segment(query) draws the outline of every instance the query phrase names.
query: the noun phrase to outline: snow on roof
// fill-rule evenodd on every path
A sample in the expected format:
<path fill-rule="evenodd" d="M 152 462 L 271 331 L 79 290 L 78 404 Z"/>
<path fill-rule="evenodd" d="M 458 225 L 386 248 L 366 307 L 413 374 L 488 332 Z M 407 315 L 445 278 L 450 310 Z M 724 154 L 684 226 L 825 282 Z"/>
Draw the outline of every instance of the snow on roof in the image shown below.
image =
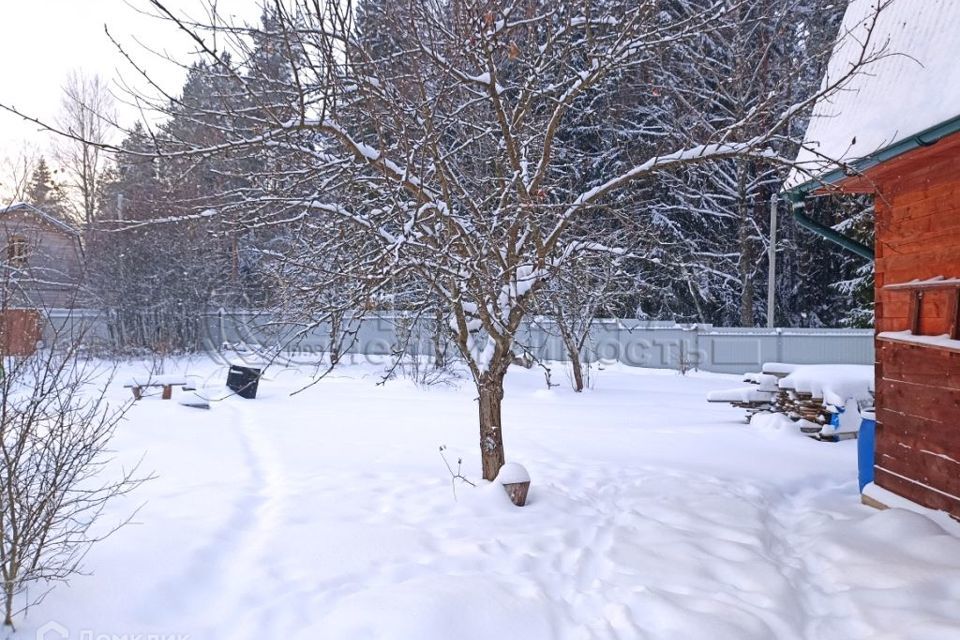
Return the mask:
<path fill-rule="evenodd" d="M 70 234 L 80 236 L 79 230 L 37 207 L 31 204 L 23 202 L 17 202 L 6 207 L 0 208 L 0 216 L 17 211 L 25 211 L 33 214 L 56 227 Z"/>
<path fill-rule="evenodd" d="M 835 161 L 847 162 L 864 158 L 960 115 L 960 0 L 893 0 L 880 11 L 867 48 L 868 54 L 881 56 L 870 63 L 841 90 L 823 99 L 816 105 L 806 134 L 804 147 L 798 154 L 797 161 L 802 170 L 793 169 L 784 188 L 793 189 L 838 167 Z M 824 87 L 844 76 L 864 51 L 863 44 L 878 4 L 888 0 L 850 0 L 824 82 Z"/>

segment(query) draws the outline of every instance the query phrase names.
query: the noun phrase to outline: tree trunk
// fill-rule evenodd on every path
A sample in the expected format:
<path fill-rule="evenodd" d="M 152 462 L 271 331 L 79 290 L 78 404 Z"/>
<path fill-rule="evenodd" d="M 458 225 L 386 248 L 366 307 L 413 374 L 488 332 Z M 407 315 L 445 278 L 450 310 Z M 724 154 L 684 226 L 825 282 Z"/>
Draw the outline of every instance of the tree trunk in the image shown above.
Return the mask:
<path fill-rule="evenodd" d="M 579 354 L 576 349 L 570 349 L 569 353 L 573 375 L 574 391 L 579 393 L 583 391 L 584 387 L 583 370 L 583 366 Z"/>
<path fill-rule="evenodd" d="M 340 351 L 341 343 L 341 318 L 339 313 L 333 313 L 331 316 L 331 323 L 329 335 L 329 354 L 331 366 L 339 363 L 341 355 Z"/>
<path fill-rule="evenodd" d="M 743 327 L 754 327 L 754 322 L 753 302 L 754 294 L 754 285 L 752 280 L 748 274 L 744 272 L 742 283 L 740 317 L 740 325 Z"/>
<path fill-rule="evenodd" d="M 444 316 L 442 310 L 438 307 L 435 314 L 432 336 L 434 352 L 434 369 L 443 369 L 446 365 L 446 352 L 444 342 Z"/>
<path fill-rule="evenodd" d="M 494 480 L 505 461 L 502 433 L 501 406 L 503 395 L 503 374 L 487 372 L 480 376 L 478 383 L 481 455 L 483 478 L 489 481 Z"/>
<path fill-rule="evenodd" d="M 12 628 L 14 627 L 13 617 L 14 589 L 11 581 L 4 587 L 4 626 Z"/>
<path fill-rule="evenodd" d="M 754 287 L 752 272 L 755 267 L 755 258 L 753 254 L 753 230 L 750 220 L 751 211 L 748 202 L 749 195 L 746 188 L 745 167 L 740 167 L 738 174 L 738 205 L 740 222 L 739 227 L 739 241 L 740 257 L 738 267 L 741 283 L 740 316 L 740 325 L 744 327 L 754 327 Z"/>
<path fill-rule="evenodd" d="M 582 392 L 584 388 L 583 371 L 579 346 L 568 328 L 565 328 L 561 320 L 560 327 L 561 337 L 568 355 L 573 374 L 573 388 L 575 392 Z"/>

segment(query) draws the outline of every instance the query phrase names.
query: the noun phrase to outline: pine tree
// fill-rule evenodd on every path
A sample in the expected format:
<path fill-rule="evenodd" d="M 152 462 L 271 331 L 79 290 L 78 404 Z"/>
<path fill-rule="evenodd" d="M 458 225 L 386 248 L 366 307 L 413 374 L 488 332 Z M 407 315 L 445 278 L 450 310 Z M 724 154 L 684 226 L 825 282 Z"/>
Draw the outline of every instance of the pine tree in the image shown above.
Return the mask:
<path fill-rule="evenodd" d="M 45 158 L 41 157 L 38 161 L 33 171 L 26 191 L 26 195 L 29 202 L 48 213 L 58 216 L 62 215 L 64 210 L 65 198 L 62 186 L 56 181 L 54 172 L 50 168 Z"/>

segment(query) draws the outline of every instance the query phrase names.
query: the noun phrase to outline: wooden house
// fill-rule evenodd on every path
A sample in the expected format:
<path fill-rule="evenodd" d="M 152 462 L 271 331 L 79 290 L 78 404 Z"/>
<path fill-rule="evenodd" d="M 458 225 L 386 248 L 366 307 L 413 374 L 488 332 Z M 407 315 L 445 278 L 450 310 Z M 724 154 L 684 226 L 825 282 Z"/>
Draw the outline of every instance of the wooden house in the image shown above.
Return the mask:
<path fill-rule="evenodd" d="M 960 3 L 952 0 L 894 3 L 880 13 L 867 48 L 882 55 L 842 91 L 821 101 L 815 108 L 798 161 L 787 187 L 800 222 L 812 228 L 802 209 L 804 199 L 828 192 L 872 195 L 875 206 L 876 440 L 874 455 L 874 484 L 866 487 L 863 501 L 881 506 L 900 499 L 895 496 L 960 517 L 960 64 Z M 852 35 L 836 46 L 827 74 L 845 74 L 861 51 L 876 0 L 852 0 L 841 31 Z M 870 255 L 832 229 L 822 234 L 863 255 Z"/>
<path fill-rule="evenodd" d="M 0 246 L 2 250 L 2 304 L 4 308 L 62 309 L 76 307 L 83 270 L 83 251 L 80 232 L 65 222 L 35 206 L 24 203 L 19 203 L 0 209 Z"/>

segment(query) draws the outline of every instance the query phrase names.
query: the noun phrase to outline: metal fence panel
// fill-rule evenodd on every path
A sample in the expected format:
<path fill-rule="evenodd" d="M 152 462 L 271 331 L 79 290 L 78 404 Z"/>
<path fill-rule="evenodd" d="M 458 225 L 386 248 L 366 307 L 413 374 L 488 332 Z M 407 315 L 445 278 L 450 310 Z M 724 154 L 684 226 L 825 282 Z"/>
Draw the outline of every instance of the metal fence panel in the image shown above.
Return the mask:
<path fill-rule="evenodd" d="M 741 373 L 758 370 L 764 362 L 787 362 L 799 364 L 874 364 L 874 330 L 837 329 L 753 328 L 720 328 L 709 325 L 680 325 L 670 322 L 644 322 L 633 319 L 600 319 L 593 324 L 580 355 L 584 362 L 616 362 L 633 367 L 689 369 L 728 373 Z M 276 322 L 267 314 L 223 311 L 199 318 L 207 349 L 220 349 L 222 345 L 242 343 L 276 347 L 318 357 L 329 349 L 331 327 L 324 323 L 310 329 Z M 345 320 L 343 325 L 350 334 L 348 354 L 354 361 L 359 358 L 388 359 L 405 343 L 410 355 L 431 356 L 434 350 L 434 329 L 431 321 L 397 314 L 367 317 L 360 321 Z M 542 361 L 568 361 L 568 354 L 554 322 L 544 318 L 531 318 L 517 334 L 517 354 L 526 353 Z M 83 324 L 96 339 L 110 340 L 109 318 L 96 312 L 79 310 L 59 313 L 50 321 L 62 327 Z"/>

